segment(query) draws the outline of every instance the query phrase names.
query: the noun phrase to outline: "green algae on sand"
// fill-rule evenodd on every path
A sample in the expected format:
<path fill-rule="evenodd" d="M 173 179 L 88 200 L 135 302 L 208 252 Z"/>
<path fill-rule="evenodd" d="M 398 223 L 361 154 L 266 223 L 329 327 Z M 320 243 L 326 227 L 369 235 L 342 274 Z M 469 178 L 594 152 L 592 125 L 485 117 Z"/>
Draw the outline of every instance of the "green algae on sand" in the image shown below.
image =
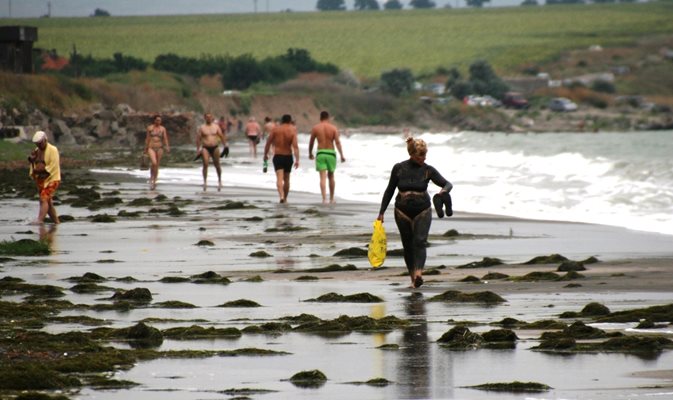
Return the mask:
<path fill-rule="evenodd" d="M 614 312 L 596 319 L 597 322 L 613 322 L 617 323 L 630 322 L 638 322 L 644 319 L 649 319 L 654 322 L 668 322 L 673 321 L 673 304 L 669 304 L 665 305 L 662 305 L 636 309 Z"/>
<path fill-rule="evenodd" d="M 347 264 L 343 266 L 336 264 L 331 264 L 325 267 L 313 268 L 304 270 L 305 272 L 316 273 L 336 272 L 345 271 L 353 271 L 358 270 L 356 266 L 352 264 Z"/>
<path fill-rule="evenodd" d="M 65 279 L 68 281 L 78 283 L 99 283 L 108 280 L 102 276 L 99 275 L 91 272 L 87 272 L 82 275 L 83 276 L 77 277 L 70 277 Z"/>
<path fill-rule="evenodd" d="M 233 308 L 243 308 L 262 307 L 260 304 L 254 301 L 246 299 L 237 299 L 239 300 L 235 300 L 224 303 L 216 307 Z"/>
<path fill-rule="evenodd" d="M 190 303 L 174 300 L 170 300 L 172 301 L 166 301 L 153 304 L 155 308 L 181 309 L 187 309 L 198 308 L 198 307 Z"/>
<path fill-rule="evenodd" d="M 374 303 L 383 302 L 384 300 L 377 296 L 373 295 L 369 293 L 359 293 L 351 295 L 346 295 L 346 296 L 332 292 L 320 296 L 316 298 L 312 299 L 304 300 L 307 302 L 339 302 L 362 303 Z"/>
<path fill-rule="evenodd" d="M 117 290 L 114 294 L 110 299 L 117 301 L 125 301 L 141 303 L 147 303 L 151 302 L 153 297 L 149 289 L 145 288 L 136 288 L 128 290 Z"/>
<path fill-rule="evenodd" d="M 439 301 L 465 303 L 478 303 L 491 305 L 492 304 L 497 304 L 506 302 L 506 300 L 497 294 L 490 291 L 484 291 L 480 292 L 468 293 L 453 290 L 448 290 L 427 300 L 432 302 Z"/>
<path fill-rule="evenodd" d="M 199 284 L 221 284 L 226 285 L 232 282 L 229 279 L 218 274 L 212 271 L 207 271 L 207 272 L 200 274 L 190 276 L 192 283 Z"/>
<path fill-rule="evenodd" d="M 86 293 L 96 293 L 106 291 L 113 291 L 118 290 L 111 287 L 99 285 L 95 283 L 80 283 L 71 287 L 69 290 L 75 293 L 83 294 Z"/>
<path fill-rule="evenodd" d="M 260 283 L 264 281 L 264 279 L 259 275 L 255 275 L 241 280 L 241 282 L 256 283 Z"/>
<path fill-rule="evenodd" d="M 307 275 L 303 275 L 296 278 L 295 281 L 314 281 L 319 280 L 319 278 L 315 276 Z"/>
<path fill-rule="evenodd" d="M 47 242 L 28 239 L 21 239 L 14 241 L 0 241 L 0 255 L 17 256 L 42 256 L 51 254 L 51 251 Z"/>
<path fill-rule="evenodd" d="M 253 252 L 249 254 L 250 257 L 265 258 L 272 257 L 272 255 L 263 250 L 258 250 L 260 251 Z"/>
<path fill-rule="evenodd" d="M 342 257 L 353 257 L 351 258 L 360 257 L 367 257 L 368 253 L 369 252 L 365 249 L 357 247 L 353 247 L 349 248 L 340 250 L 333 254 L 333 256 Z"/>
<path fill-rule="evenodd" d="M 620 331 L 609 335 L 604 330 L 589 326 L 580 321 L 575 321 L 574 323 L 566 327 L 561 331 L 543 332 L 540 339 L 547 340 L 567 337 L 575 339 L 601 339 L 610 336 L 619 336 L 623 335 Z"/>
<path fill-rule="evenodd" d="M 106 214 L 98 214 L 90 217 L 92 223 L 115 223 L 117 219 L 110 215 Z"/>
<path fill-rule="evenodd" d="M 550 386 L 535 382 L 523 382 L 515 381 L 508 383 L 489 383 L 471 386 L 466 386 L 466 388 L 478 389 L 479 390 L 503 392 L 520 393 L 539 393 L 546 392 L 552 389 Z"/>
<path fill-rule="evenodd" d="M 273 322 L 268 322 L 263 324 L 257 325 L 251 325 L 244 328 L 241 332 L 248 334 L 270 334 L 275 335 L 290 331 L 292 330 L 291 325 L 287 323 Z"/>
<path fill-rule="evenodd" d="M 547 256 L 539 256 L 535 257 L 528 261 L 523 263 L 525 265 L 550 264 L 561 263 L 570 260 L 567 258 L 559 254 L 552 254 Z"/>
<path fill-rule="evenodd" d="M 501 280 L 509 278 L 509 275 L 503 273 L 493 272 L 489 272 L 482 277 L 481 280 L 487 281 L 488 280 Z"/>
<path fill-rule="evenodd" d="M 351 382 L 347 382 L 347 384 L 356 385 L 365 385 L 375 387 L 385 387 L 394 383 L 384 378 L 378 377 L 380 378 L 373 378 L 366 381 L 358 382 L 360 381 Z"/>
<path fill-rule="evenodd" d="M 169 328 L 163 331 L 162 332 L 165 338 L 180 340 L 187 340 L 209 338 L 237 338 L 242 335 L 240 330 L 232 327 L 226 328 L 217 328 L 213 327 L 205 328 L 197 325 L 193 325 L 188 327 L 181 327 Z"/>
<path fill-rule="evenodd" d="M 308 371 L 302 371 L 295 374 L 288 380 L 296 386 L 302 388 L 318 388 L 324 385 L 327 380 L 327 378 L 325 374 L 318 370 L 312 370 Z"/>
<path fill-rule="evenodd" d="M 673 349 L 673 341 L 662 336 L 641 336 L 629 335 L 610 338 L 602 342 L 595 342 L 579 343 L 573 338 L 567 337 L 555 338 L 544 340 L 537 346 L 532 348 L 533 350 L 550 352 L 569 353 L 594 353 L 603 352 L 610 353 L 643 354 L 650 355 L 660 353 L 665 350 Z"/>
<path fill-rule="evenodd" d="M 504 264 L 501 259 L 489 257 L 484 257 L 481 261 L 477 261 L 455 267 L 458 269 L 465 269 L 482 268 L 486 268 L 498 265 Z"/>
<path fill-rule="evenodd" d="M 586 305 L 580 312 L 570 312 L 572 311 L 565 312 L 560 315 L 560 318 L 571 318 L 594 317 L 605 316 L 610 314 L 610 311 L 608 307 L 600 303 L 595 302 L 591 302 Z"/>
<path fill-rule="evenodd" d="M 516 341 L 519 339 L 515 333 L 508 329 L 497 329 L 486 332 L 481 335 L 470 331 L 470 329 L 463 325 L 457 325 L 442 335 L 437 341 L 441 346 L 453 350 L 466 350 L 483 348 L 504 350 L 509 349 L 514 349 L 516 346 Z"/>

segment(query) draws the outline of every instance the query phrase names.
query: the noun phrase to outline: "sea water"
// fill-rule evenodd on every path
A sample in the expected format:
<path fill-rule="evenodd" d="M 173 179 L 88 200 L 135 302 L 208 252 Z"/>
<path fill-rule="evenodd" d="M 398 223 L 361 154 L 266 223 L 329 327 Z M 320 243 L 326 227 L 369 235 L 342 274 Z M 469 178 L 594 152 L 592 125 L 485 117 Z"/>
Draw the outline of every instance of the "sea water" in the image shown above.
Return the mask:
<path fill-rule="evenodd" d="M 527 218 L 604 224 L 673 235 L 673 131 L 652 131 L 647 132 L 553 133 L 532 133 L 522 134 L 462 132 L 454 133 L 425 133 L 415 135 L 428 143 L 427 163 L 435 168 L 454 185 L 452 195 L 455 211 L 482 213 Z M 375 134 L 364 132 L 344 133 L 342 143 L 346 162 L 338 164 L 336 175 L 336 198 L 378 203 L 387 185 L 393 165 L 408 158 L 406 146 L 401 134 Z M 224 161 L 223 174 L 224 194 L 227 186 L 257 187 L 275 189 L 274 172 L 262 173 L 261 144 L 258 159 L 248 156 L 248 145 L 243 140 L 232 145 L 232 156 Z M 316 201 L 320 201 L 318 173 L 314 169 L 314 162 L 308 159 L 308 134 L 299 134 L 300 167 L 291 174 L 291 190 L 317 193 Z M 190 168 L 161 168 L 159 184 L 202 184 L 200 163 Z M 209 176 L 210 190 L 214 190 L 216 175 L 211 165 Z M 145 177 L 148 171 L 128 170 L 129 174 Z M 430 183 L 429 191 L 432 195 L 440 189 Z"/>

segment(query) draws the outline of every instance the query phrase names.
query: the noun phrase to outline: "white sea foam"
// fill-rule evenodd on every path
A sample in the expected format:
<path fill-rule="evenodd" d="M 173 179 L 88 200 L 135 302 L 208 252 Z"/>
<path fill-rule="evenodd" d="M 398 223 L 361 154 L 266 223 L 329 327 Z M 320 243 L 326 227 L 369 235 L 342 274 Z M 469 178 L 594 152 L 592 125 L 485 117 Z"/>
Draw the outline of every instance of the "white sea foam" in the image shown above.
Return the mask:
<path fill-rule="evenodd" d="M 573 133 L 531 134 L 480 133 L 471 132 L 422 134 L 417 136 L 428 142 L 427 163 L 438 169 L 442 175 L 454 184 L 452 194 L 455 210 L 530 218 L 595 223 L 626 227 L 632 229 L 673 234 L 673 149 L 673 131 L 653 132 L 577 134 Z M 393 165 L 408 158 L 401 135 L 377 135 L 365 133 L 356 133 L 342 139 L 347 162 L 339 165 L 336 173 L 338 197 L 379 203 Z M 273 173 L 261 174 L 261 160 L 252 161 L 246 154 L 247 143 L 237 143 L 229 160 L 232 165 L 223 169 L 224 186 L 275 187 Z M 301 167 L 292 173 L 292 190 L 319 193 L 317 174 L 313 169 L 313 162 L 307 159 L 308 135 L 300 135 Z M 199 184 L 202 179 L 199 165 L 189 169 L 161 168 L 160 182 Z M 135 170 L 128 173 L 144 177 L 148 172 Z M 215 182 L 214 173 L 211 166 L 210 182 Z M 431 184 L 431 193 L 440 189 Z"/>

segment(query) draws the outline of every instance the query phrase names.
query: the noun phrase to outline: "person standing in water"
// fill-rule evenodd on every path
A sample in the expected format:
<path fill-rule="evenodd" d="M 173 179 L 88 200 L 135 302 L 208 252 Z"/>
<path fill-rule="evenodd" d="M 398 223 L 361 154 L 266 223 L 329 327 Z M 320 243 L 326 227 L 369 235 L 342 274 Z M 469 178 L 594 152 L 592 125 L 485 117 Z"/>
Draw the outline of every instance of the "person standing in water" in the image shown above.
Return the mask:
<path fill-rule="evenodd" d="M 207 187 L 208 164 L 211 157 L 218 176 L 218 192 L 222 187 L 219 145 L 221 142 L 225 147 L 227 144 L 227 139 L 217 123 L 213 123 L 213 117 L 211 113 L 206 113 L 204 116 L 205 122 L 198 130 L 196 137 L 197 159 L 200 155 L 202 159 L 203 190 L 206 191 Z"/>
<path fill-rule="evenodd" d="M 147 154 L 150 160 L 150 190 L 154 190 L 156 187 L 156 182 L 158 177 L 159 165 L 165 149 L 166 153 L 170 153 L 170 147 L 167 132 L 164 126 L 162 126 L 162 121 L 161 116 L 155 115 L 153 118 L 153 123 L 146 128 L 146 137 L 144 150 L 144 154 Z"/>
<path fill-rule="evenodd" d="M 392 169 L 388 185 L 383 195 L 380 210 L 377 219 L 383 221 L 385 212 L 397 188 L 398 191 L 395 202 L 394 216 L 400 234 L 404 252 L 404 258 L 411 281 L 411 288 L 417 288 L 423 285 L 422 271 L 425 265 L 427 240 L 432 218 L 432 210 L 430 198 L 427 191 L 428 184 L 431 180 L 435 185 L 441 187 L 440 194 L 450 192 L 453 186 L 433 167 L 425 163 L 427 151 L 427 145 L 423 140 L 410 137 L 406 139 L 409 159 L 394 165 Z"/>
<path fill-rule="evenodd" d="M 256 121 L 254 117 L 250 117 L 247 123 L 245 128 L 245 132 L 249 142 L 249 146 L 250 154 L 253 158 L 257 158 L 257 145 L 261 142 L 262 130 L 260 126 Z"/>
<path fill-rule="evenodd" d="M 280 125 L 273 128 L 267 140 L 264 151 L 264 161 L 268 161 L 268 154 L 272 145 L 274 149 L 273 164 L 277 180 L 277 188 L 279 195 L 280 203 L 286 203 L 290 188 L 290 175 L 294 161 L 295 170 L 299 167 L 299 152 L 296 127 L 293 123 L 292 118 L 288 113 L 282 116 Z"/>
<path fill-rule="evenodd" d="M 30 162 L 29 175 L 35 180 L 39 194 L 39 201 L 40 203 L 37 220 L 33 224 L 43 224 L 46 216 L 48 214 L 54 224 L 61 223 L 53 203 L 53 197 L 61 182 L 60 165 L 60 157 L 58 149 L 49 143 L 45 132 L 39 131 L 33 135 L 32 141 L 36 146 L 29 156 L 28 161 Z"/>
<path fill-rule="evenodd" d="M 329 180 L 329 191 L 330 195 L 329 202 L 334 204 L 335 181 L 334 174 L 337 162 L 337 155 L 335 150 L 335 146 L 338 151 L 342 163 L 345 162 L 341 145 L 339 132 L 335 126 L 329 122 L 330 117 L 327 111 L 320 112 L 320 123 L 316 125 L 312 128 L 309 144 L 309 159 L 314 160 L 313 151 L 314 142 L 317 140 L 317 152 L 315 157 L 316 165 L 316 169 L 319 173 L 320 179 L 320 186 L 323 204 L 327 204 L 326 189 L 326 180 Z"/>

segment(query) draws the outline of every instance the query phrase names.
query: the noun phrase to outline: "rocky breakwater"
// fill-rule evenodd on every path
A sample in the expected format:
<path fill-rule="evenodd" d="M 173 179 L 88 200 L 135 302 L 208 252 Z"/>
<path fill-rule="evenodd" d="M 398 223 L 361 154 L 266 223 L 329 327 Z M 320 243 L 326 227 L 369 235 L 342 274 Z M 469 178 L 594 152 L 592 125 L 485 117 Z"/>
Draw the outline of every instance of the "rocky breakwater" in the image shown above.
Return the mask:
<path fill-rule="evenodd" d="M 37 109 L 23 112 L 15 109 L 0 111 L 0 128 L 9 132 L 15 132 L 15 136 L 29 141 L 35 131 L 44 130 L 49 136 L 50 141 L 63 146 L 72 146 L 97 144 L 110 145 L 118 147 L 136 147 L 144 145 L 146 127 L 151 124 L 154 114 L 134 110 L 126 104 L 119 104 L 113 107 L 106 107 L 98 104 L 92 106 L 85 112 L 65 114 L 58 116 L 50 116 Z M 168 132 L 171 144 L 181 144 L 192 143 L 196 126 L 195 118 L 193 113 L 159 113 Z"/>

